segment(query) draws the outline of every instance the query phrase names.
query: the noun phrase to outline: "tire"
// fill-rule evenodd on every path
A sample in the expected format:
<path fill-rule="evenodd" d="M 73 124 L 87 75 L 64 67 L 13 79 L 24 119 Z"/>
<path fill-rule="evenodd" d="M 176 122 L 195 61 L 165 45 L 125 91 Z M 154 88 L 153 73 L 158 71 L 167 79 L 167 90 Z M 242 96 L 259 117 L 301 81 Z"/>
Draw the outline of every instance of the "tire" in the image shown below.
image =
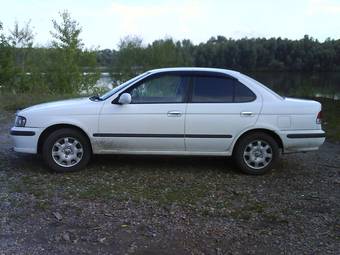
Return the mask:
<path fill-rule="evenodd" d="M 42 155 L 45 163 L 48 167 L 56 172 L 63 173 L 68 172 L 72 172 L 77 171 L 83 169 L 87 165 L 91 158 L 92 152 L 91 146 L 87 138 L 80 132 L 74 129 L 70 128 L 62 128 L 50 133 L 43 143 L 42 150 Z"/>
<path fill-rule="evenodd" d="M 280 156 L 280 153 L 278 144 L 273 137 L 265 133 L 258 132 L 256 133 L 252 133 L 241 138 L 237 143 L 235 149 L 233 153 L 233 157 L 238 167 L 243 173 L 255 175 L 260 175 L 265 173 L 274 168 L 278 161 Z"/>

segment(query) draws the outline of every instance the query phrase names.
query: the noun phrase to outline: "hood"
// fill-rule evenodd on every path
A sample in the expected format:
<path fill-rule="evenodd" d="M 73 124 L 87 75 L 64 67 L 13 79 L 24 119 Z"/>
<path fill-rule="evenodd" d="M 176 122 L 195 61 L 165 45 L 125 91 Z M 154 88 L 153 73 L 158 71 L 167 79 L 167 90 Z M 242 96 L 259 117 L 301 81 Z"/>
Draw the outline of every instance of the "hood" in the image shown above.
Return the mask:
<path fill-rule="evenodd" d="M 34 116 L 38 117 L 39 116 L 47 118 L 50 116 L 59 116 L 82 115 L 89 115 L 98 114 L 101 107 L 104 101 L 92 101 L 88 98 L 79 98 L 75 99 L 63 100 L 35 105 L 24 109 L 17 112 L 17 115 L 20 115 L 26 117 Z"/>
<path fill-rule="evenodd" d="M 53 109 L 62 108 L 66 108 L 64 107 L 71 109 L 70 107 L 81 105 L 90 101 L 88 98 L 78 98 L 74 99 L 62 100 L 51 102 L 34 105 L 24 109 L 18 111 L 18 113 L 22 114 L 27 113 L 32 111 L 36 111 Z"/>
<path fill-rule="evenodd" d="M 17 112 L 17 115 L 24 116 L 27 120 L 26 126 L 37 127 L 43 127 L 52 122 L 56 119 L 61 120 L 65 120 L 69 118 L 73 119 L 72 116 L 77 116 L 83 118 L 87 118 L 90 116 L 98 116 L 102 105 L 103 105 L 104 101 L 92 101 L 88 98 L 76 98 L 78 99 L 73 99 L 57 101 L 53 102 L 40 104 L 26 108 L 22 110 Z"/>

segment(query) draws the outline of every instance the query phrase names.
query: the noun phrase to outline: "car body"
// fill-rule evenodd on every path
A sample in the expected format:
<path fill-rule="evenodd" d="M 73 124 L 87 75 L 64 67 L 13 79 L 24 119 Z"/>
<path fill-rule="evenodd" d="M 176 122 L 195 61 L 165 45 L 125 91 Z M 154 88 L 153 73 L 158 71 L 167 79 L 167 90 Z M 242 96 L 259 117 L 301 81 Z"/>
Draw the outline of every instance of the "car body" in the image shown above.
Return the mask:
<path fill-rule="evenodd" d="M 325 141 L 325 134 L 321 127 L 321 104 L 316 101 L 281 97 L 264 85 L 245 75 L 235 71 L 211 68 L 163 68 L 149 71 L 138 76 L 117 87 L 101 97 L 82 98 L 41 104 L 17 111 L 16 124 L 10 131 L 14 141 L 14 150 L 18 152 L 52 154 L 43 150 L 45 141 L 52 133 L 62 129 L 71 129 L 78 133 L 88 145 L 91 154 L 142 154 L 230 156 L 234 154 L 239 143 L 251 135 L 266 136 L 283 153 L 317 150 Z M 262 151 L 265 155 L 266 143 L 258 146 L 254 143 L 240 152 L 245 162 L 249 159 L 248 152 L 252 159 L 258 158 Z M 76 165 L 59 162 L 58 167 L 53 167 L 53 161 L 48 165 L 56 170 L 64 170 L 79 169 Z M 63 149 L 53 148 L 55 154 L 60 154 L 70 144 L 63 141 L 57 145 Z M 251 174 L 251 166 L 258 163 L 246 164 Z M 257 167 L 254 173 L 266 172 Z M 262 169 L 268 170 L 269 164 Z M 265 142 L 266 139 L 257 139 Z"/>

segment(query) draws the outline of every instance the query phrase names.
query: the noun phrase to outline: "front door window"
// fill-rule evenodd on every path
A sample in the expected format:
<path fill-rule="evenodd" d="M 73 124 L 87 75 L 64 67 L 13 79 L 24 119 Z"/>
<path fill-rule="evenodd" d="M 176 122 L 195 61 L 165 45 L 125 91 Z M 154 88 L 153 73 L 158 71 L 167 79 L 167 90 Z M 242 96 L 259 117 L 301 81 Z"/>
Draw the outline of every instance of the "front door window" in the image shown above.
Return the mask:
<path fill-rule="evenodd" d="M 142 81 L 135 87 L 130 90 L 131 98 L 132 96 L 132 104 L 158 103 L 181 103 L 184 101 L 185 91 L 185 83 L 181 76 L 175 75 L 165 75 L 159 77 L 146 79 Z"/>

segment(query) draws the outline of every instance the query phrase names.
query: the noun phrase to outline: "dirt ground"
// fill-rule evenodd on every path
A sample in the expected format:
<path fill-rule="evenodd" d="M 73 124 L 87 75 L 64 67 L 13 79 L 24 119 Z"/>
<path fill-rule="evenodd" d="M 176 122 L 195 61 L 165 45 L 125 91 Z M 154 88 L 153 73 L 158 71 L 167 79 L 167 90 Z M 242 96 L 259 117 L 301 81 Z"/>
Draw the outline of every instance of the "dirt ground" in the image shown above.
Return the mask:
<path fill-rule="evenodd" d="M 238 172 L 230 159 L 197 157 L 174 157 L 100 156 L 94 157 L 89 167 L 81 172 L 66 174 L 55 174 L 48 171 L 38 156 L 13 153 L 11 149 L 11 142 L 8 132 L 12 122 L 12 114 L 0 111 L 0 254 L 340 254 L 340 144 L 335 142 L 326 142 L 319 151 L 302 154 L 283 155 L 278 167 L 264 176 L 248 176 Z"/>

